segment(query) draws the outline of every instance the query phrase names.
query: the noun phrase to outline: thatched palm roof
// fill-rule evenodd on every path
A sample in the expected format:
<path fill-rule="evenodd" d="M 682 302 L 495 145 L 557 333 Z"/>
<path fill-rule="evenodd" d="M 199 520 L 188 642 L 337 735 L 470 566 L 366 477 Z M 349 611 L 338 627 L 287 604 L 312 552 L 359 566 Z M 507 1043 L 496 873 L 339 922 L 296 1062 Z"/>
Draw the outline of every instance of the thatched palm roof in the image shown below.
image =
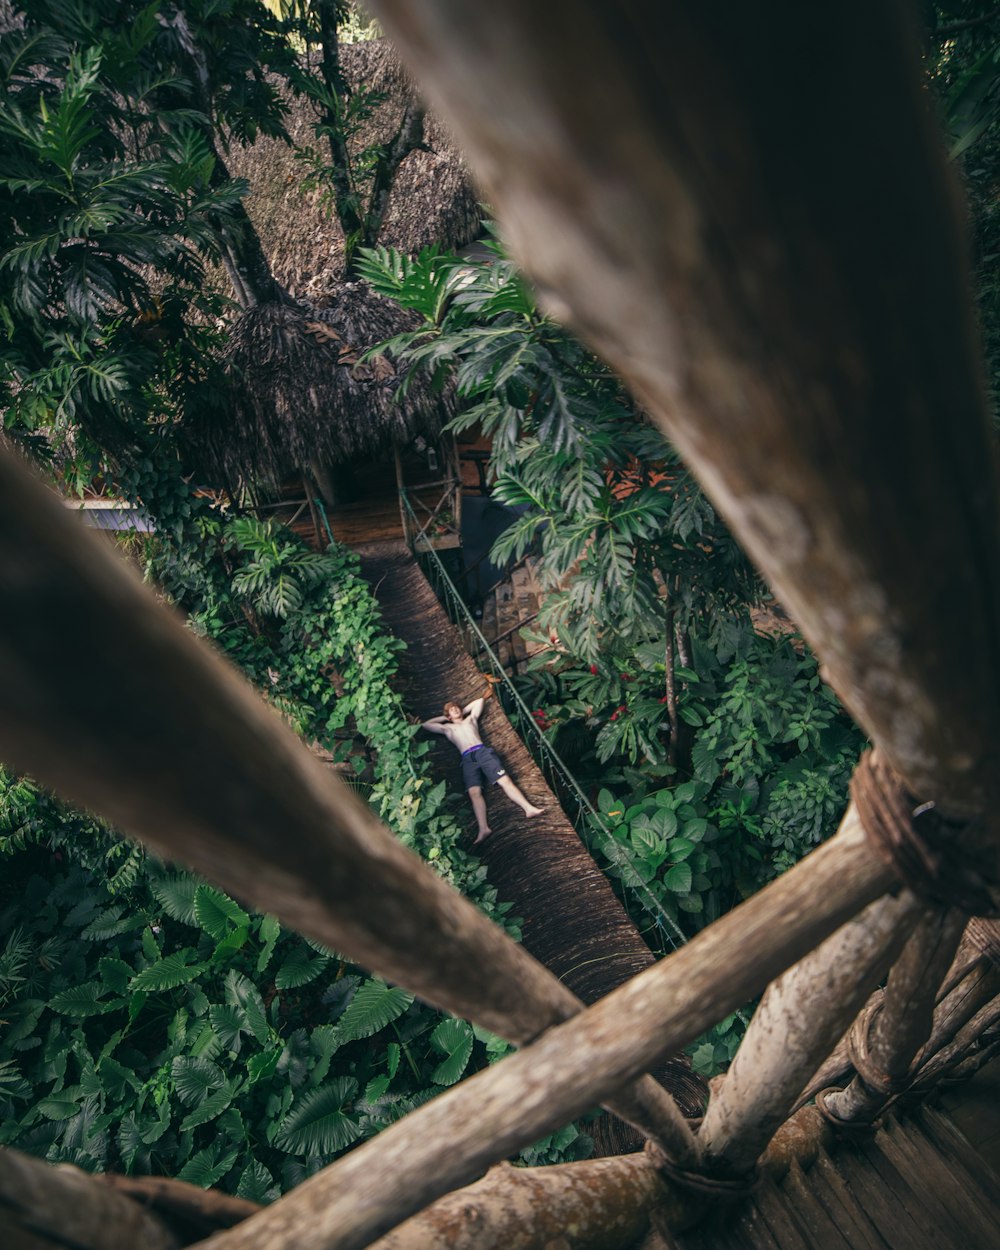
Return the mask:
<path fill-rule="evenodd" d="M 375 295 L 365 283 L 342 283 L 328 306 L 322 309 L 271 303 L 245 310 L 235 324 L 224 360 L 233 385 L 226 408 L 189 433 L 192 460 L 214 481 L 233 489 L 250 479 L 274 484 L 316 461 L 329 464 L 377 454 L 419 432 L 436 434 L 450 413 L 450 398 L 434 392 L 425 377 L 415 377 L 404 399 L 396 396 L 402 376 L 385 356 L 363 363 L 359 357 L 370 347 L 398 333 L 415 328 L 418 318 L 387 299 Z"/>
<path fill-rule="evenodd" d="M 232 174 L 246 178 L 251 186 L 245 203 L 278 279 L 294 296 L 321 302 L 335 289 L 342 275 L 343 242 L 336 216 L 322 206 L 319 192 L 302 190 L 306 168 L 284 141 L 262 137 L 246 149 L 234 147 L 226 159 Z M 424 124 L 424 149 L 408 154 L 396 176 L 379 242 L 412 253 L 435 242 L 457 249 L 478 236 L 482 217 L 478 196 L 465 166 L 446 128 L 429 114 Z M 341 46 L 341 64 L 349 83 L 356 88 L 366 86 L 387 96 L 351 143 L 353 151 L 390 140 L 396 132 L 406 103 L 414 91 L 390 43 L 382 39 Z M 318 116 L 309 100 L 290 98 L 286 126 L 296 145 L 314 147 L 326 157 L 325 141 L 316 138 L 312 129 Z"/>

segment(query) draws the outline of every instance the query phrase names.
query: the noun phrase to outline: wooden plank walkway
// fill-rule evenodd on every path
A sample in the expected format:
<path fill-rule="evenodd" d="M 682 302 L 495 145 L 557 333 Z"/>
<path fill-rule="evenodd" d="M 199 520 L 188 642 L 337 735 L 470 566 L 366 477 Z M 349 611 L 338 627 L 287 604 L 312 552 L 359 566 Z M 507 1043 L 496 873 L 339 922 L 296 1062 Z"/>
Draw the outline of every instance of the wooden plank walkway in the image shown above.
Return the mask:
<path fill-rule="evenodd" d="M 523 945 L 558 976 L 585 1002 L 591 1003 L 654 962 L 653 957 L 607 881 L 580 840 L 497 700 L 489 701 L 483 719 L 484 738 L 499 751 L 516 783 L 531 800 L 545 809 L 542 816 L 529 821 L 497 790 L 487 796 L 493 835 L 478 847 L 501 899 L 512 902 L 523 923 Z M 373 587 L 389 630 L 408 645 L 400 660 L 403 698 L 409 711 L 423 720 L 439 714 L 446 698 L 463 704 L 483 694 L 486 684 L 422 572 L 404 545 L 374 543 L 354 547 L 361 557 L 363 574 Z M 700 1115 L 705 1093 L 704 1084 L 681 1056 L 656 1073 L 688 1115 Z M 434 768 L 457 790 L 462 789 L 458 755 L 442 738 L 433 739 Z M 475 826 L 469 809 L 470 845 Z"/>
<path fill-rule="evenodd" d="M 1000 1179 L 949 1119 L 928 1106 L 904 1117 L 890 1116 L 877 1132 L 839 1141 L 831 1151 L 821 1150 L 812 1166 L 804 1170 L 796 1163 L 781 1181 L 766 1180 L 749 1201 L 725 1209 L 686 1234 L 648 1238 L 642 1250 L 998 1250 L 1000 1246 Z"/>

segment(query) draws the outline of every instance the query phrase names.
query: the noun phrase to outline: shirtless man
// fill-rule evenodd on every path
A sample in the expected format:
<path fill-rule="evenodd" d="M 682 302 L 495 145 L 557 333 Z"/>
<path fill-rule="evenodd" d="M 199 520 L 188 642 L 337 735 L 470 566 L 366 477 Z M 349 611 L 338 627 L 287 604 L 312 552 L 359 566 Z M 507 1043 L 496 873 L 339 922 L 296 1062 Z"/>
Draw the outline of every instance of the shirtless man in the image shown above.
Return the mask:
<path fill-rule="evenodd" d="M 482 781 L 498 784 L 529 818 L 541 815 L 541 809 L 531 804 L 508 776 L 502 762 L 493 750 L 482 742 L 478 723 L 486 700 L 478 698 L 463 708 L 451 700 L 444 705 L 444 714 L 422 723 L 422 728 L 430 732 L 442 734 L 460 751 L 464 781 L 477 819 L 478 833 L 475 844 L 482 842 L 492 831 L 488 824 Z"/>

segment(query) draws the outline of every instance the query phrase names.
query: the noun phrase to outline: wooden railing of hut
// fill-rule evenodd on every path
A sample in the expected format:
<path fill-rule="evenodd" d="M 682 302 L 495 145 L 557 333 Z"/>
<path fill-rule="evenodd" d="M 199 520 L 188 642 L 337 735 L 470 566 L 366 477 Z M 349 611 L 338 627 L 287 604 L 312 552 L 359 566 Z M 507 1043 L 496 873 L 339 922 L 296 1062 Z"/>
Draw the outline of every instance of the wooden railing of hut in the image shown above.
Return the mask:
<path fill-rule="evenodd" d="M 190 634 L 8 456 L 0 466 L 0 757 L 254 905 L 422 997 L 520 1044 L 521 1050 L 425 1105 L 273 1204 L 205 1242 L 216 1250 L 345 1250 L 362 1246 L 599 1102 L 629 1119 L 654 1143 L 645 1155 L 529 1174 L 501 1167 L 477 1188 L 474 1244 L 486 1244 L 514 1205 L 537 1246 L 553 1240 L 548 1210 L 569 1212 L 577 1235 L 637 1236 L 652 1205 L 666 1225 L 683 1226 L 721 1194 L 742 1192 L 771 1140 L 824 1070 L 853 1021 L 852 1076 L 818 1103 L 836 1122 L 869 1121 L 906 1085 L 932 1078 L 998 1016 L 997 982 L 959 943 L 969 917 L 997 914 L 1000 714 L 1000 576 L 997 473 L 966 283 L 960 211 L 924 99 L 904 5 L 805 6 L 709 3 L 495 0 L 377 0 L 385 25 L 479 170 L 515 251 L 549 305 L 613 364 L 676 444 L 823 660 L 825 675 L 877 745 L 859 769 L 840 831 L 825 846 L 681 948 L 589 1009 L 405 849 L 317 762 L 239 678 Z M 168 1234 L 128 1224 L 114 1195 L 74 1173 L 8 1154 L 0 1168 L 0 1222 L 79 1247 L 170 1244 Z M 697 1133 L 644 1072 L 757 994 L 765 997 Z"/>

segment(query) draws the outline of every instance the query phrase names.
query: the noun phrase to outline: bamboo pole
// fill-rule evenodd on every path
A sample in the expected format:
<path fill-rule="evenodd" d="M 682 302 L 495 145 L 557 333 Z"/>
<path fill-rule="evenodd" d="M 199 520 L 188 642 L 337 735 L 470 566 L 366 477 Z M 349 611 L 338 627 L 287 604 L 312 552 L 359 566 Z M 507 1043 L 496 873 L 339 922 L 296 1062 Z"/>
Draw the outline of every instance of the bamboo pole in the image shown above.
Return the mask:
<path fill-rule="evenodd" d="M 0 456 L 0 759 L 142 840 L 168 859 L 182 861 L 242 900 L 412 991 L 427 1002 L 467 1018 L 520 1045 L 583 1006 L 562 983 L 395 839 L 343 782 L 326 770 L 240 676 L 163 608 L 127 565 L 69 515 L 53 495 L 8 456 Z M 651 1078 L 645 1078 L 613 1108 L 675 1158 L 694 1159 L 694 1138 L 672 1098 Z"/>
<path fill-rule="evenodd" d="M 775 1132 L 793 1111 L 801 1090 L 851 1022 L 893 962 L 924 907 L 908 890 L 899 895 L 878 899 L 770 985 L 754 1015 L 724 1082 L 711 1100 L 699 1134 L 703 1167 L 711 1174 L 736 1177 L 752 1169 Z"/>
<path fill-rule="evenodd" d="M 175 1250 L 181 1244 L 159 1219 L 131 1199 L 95 1181 L 92 1177 L 71 1165 L 54 1165 L 12 1150 L 0 1147 L 0 1242 L 6 1250 L 137 1250 Z"/>
<path fill-rule="evenodd" d="M 358 1250 L 447 1191 L 474 1181 L 490 1166 L 596 1105 L 608 1094 L 692 1040 L 736 1007 L 761 992 L 767 983 L 885 891 L 892 879 L 870 852 L 851 811 L 838 834 L 809 857 L 680 948 L 568 1022 L 547 1031 L 537 1041 L 426 1104 L 341 1159 L 253 1218 L 203 1244 L 213 1250 L 273 1250 L 279 1237 L 301 1250 Z"/>
<path fill-rule="evenodd" d="M 885 1105 L 898 1083 L 905 1079 L 913 1059 L 929 1037 L 933 1023 L 935 1003 L 942 978 L 951 966 L 967 920 L 960 912 L 935 909 L 922 917 L 916 930 L 890 974 L 880 1010 L 864 1017 L 867 1040 L 867 1063 L 878 1080 L 878 1086 L 872 1086 L 870 1072 L 859 1072 L 845 1089 L 826 1093 L 825 1102 L 826 1110 L 844 1122 L 871 1121 Z"/>

